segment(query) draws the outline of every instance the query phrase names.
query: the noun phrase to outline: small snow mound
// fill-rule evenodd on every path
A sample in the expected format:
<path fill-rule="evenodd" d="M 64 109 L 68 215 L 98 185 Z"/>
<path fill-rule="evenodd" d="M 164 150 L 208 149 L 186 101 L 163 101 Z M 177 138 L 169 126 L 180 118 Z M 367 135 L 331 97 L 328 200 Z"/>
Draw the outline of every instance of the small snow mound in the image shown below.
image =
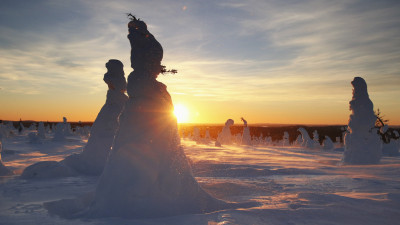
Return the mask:
<path fill-rule="evenodd" d="M 25 168 L 25 169 L 21 175 L 22 180 L 23 179 L 30 179 L 37 178 L 42 179 L 53 178 L 62 177 L 73 176 L 77 174 L 75 173 L 77 172 L 61 163 L 53 161 L 43 161 L 34 164 Z"/>
<path fill-rule="evenodd" d="M 323 143 L 323 149 L 326 150 L 330 150 L 334 149 L 334 145 L 332 140 L 331 140 L 329 136 L 325 136 L 325 139 Z"/>
<path fill-rule="evenodd" d="M 232 135 L 230 129 L 230 127 L 234 124 L 234 120 L 230 119 L 228 119 L 225 124 L 225 125 L 222 130 L 221 133 L 218 134 L 217 141 L 219 143 L 222 145 L 227 144 L 232 144 Z"/>

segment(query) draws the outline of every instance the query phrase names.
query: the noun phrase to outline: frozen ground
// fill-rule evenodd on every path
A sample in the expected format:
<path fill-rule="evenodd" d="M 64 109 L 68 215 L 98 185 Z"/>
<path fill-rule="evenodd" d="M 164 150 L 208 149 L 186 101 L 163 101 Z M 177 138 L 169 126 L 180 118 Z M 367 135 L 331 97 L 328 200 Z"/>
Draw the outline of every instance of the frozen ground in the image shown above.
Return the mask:
<path fill-rule="evenodd" d="M 296 147 L 270 147 L 228 146 L 218 147 L 203 145 L 196 145 L 193 141 L 183 140 L 185 151 L 191 161 L 194 174 L 203 187 L 215 196 L 224 200 L 240 202 L 249 201 L 256 201 L 261 204 L 255 208 L 227 210 L 206 214 L 194 214 L 163 218 L 139 220 L 129 220 L 117 218 L 82 220 L 67 220 L 49 215 L 42 205 L 43 202 L 82 195 L 95 189 L 97 177 L 77 177 L 40 180 L 23 180 L 16 176 L 0 178 L 0 224 L 146 224 L 222 224 L 399 224 L 400 218 L 400 157 L 383 157 L 379 165 L 367 166 L 337 166 L 342 154 L 341 152 L 300 149 Z M 41 144 L 30 144 L 26 135 L 12 137 L 3 142 L 3 162 L 18 174 L 28 165 L 43 160 L 60 160 L 72 153 L 81 151 L 87 141 L 77 137 L 71 137 L 62 142 L 55 142 L 47 139 Z"/>

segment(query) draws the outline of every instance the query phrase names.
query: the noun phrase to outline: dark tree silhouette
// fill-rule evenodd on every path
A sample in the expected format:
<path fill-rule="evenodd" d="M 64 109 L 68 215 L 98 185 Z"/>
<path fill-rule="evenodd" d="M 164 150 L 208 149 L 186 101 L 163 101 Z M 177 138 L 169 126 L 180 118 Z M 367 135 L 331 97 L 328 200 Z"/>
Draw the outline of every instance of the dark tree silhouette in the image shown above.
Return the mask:
<path fill-rule="evenodd" d="M 376 112 L 374 112 L 377 119 L 375 123 L 375 127 L 378 128 L 378 133 L 381 137 L 381 139 L 385 144 L 390 143 L 390 140 L 395 138 L 391 131 L 388 128 L 387 124 L 386 124 L 389 120 L 383 118 L 384 116 L 383 114 L 382 116 L 380 109 L 378 108 Z"/>
<path fill-rule="evenodd" d="M 141 20 L 139 18 L 137 19 L 134 15 L 130 13 L 126 13 L 126 14 L 129 20 L 130 19 L 132 21 Z"/>
<path fill-rule="evenodd" d="M 172 74 L 176 74 L 178 71 L 175 69 L 166 69 L 166 66 L 162 65 L 161 66 L 161 74 L 171 73 Z"/>

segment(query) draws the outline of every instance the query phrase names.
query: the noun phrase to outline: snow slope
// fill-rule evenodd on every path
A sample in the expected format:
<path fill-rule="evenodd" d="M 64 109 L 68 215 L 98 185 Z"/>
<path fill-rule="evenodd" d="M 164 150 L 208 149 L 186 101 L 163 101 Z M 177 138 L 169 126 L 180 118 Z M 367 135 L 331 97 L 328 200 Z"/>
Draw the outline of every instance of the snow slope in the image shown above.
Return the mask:
<path fill-rule="evenodd" d="M 43 202 L 86 195 L 94 190 L 98 178 L 85 176 L 37 180 L 24 180 L 14 176 L 0 178 L 0 224 L 175 224 L 298 224 L 397 224 L 400 220 L 400 157 L 383 157 L 380 164 L 372 165 L 342 166 L 338 164 L 342 156 L 342 152 L 312 150 L 295 147 L 269 146 L 230 146 L 216 147 L 209 145 L 200 145 L 188 140 L 182 140 L 185 152 L 191 162 L 194 174 L 202 187 L 215 196 L 224 200 L 237 202 L 256 201 L 261 204 L 256 207 L 244 209 L 225 210 L 206 214 L 192 214 L 163 218 L 132 220 L 113 218 L 74 220 L 67 220 L 49 215 L 42 206 Z M 50 137 L 41 144 L 30 144 L 26 135 L 11 137 L 3 142 L 3 153 L 2 157 L 4 164 L 19 174 L 27 165 L 44 160 L 60 160 L 70 154 L 80 152 L 87 141 L 78 137 L 69 137 L 63 142 L 53 142 Z"/>

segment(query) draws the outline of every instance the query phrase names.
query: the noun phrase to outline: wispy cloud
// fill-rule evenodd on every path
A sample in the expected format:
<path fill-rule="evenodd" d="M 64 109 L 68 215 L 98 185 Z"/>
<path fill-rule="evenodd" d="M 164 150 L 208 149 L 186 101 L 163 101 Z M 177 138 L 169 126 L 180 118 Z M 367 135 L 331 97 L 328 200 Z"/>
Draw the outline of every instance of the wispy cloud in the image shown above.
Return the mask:
<path fill-rule="evenodd" d="M 385 88 L 378 90 L 383 92 L 393 90 L 399 82 L 400 45 L 398 37 L 400 33 L 399 29 L 392 29 L 399 25 L 400 17 L 398 4 L 351 1 L 294 1 L 287 3 L 280 1 L 249 1 L 245 3 L 237 1 L 225 1 L 219 5 L 234 8 L 246 12 L 247 17 L 238 17 L 232 26 L 232 32 L 248 39 L 230 47 L 235 48 L 239 46 L 256 40 L 261 53 L 256 53 L 254 58 L 243 59 L 226 55 L 222 59 L 212 54 L 212 49 L 208 49 L 209 57 L 199 54 L 200 58 L 178 64 L 197 76 L 189 75 L 189 79 L 193 79 L 192 84 L 205 92 L 214 93 L 217 100 L 220 95 L 222 101 L 227 98 L 236 99 L 249 99 L 256 100 L 275 99 L 279 101 L 293 101 L 317 98 L 328 100 L 339 97 L 348 98 L 349 83 L 354 76 L 364 76 L 371 86 L 380 85 L 376 82 L 383 76 L 386 83 Z M 280 92 L 297 94 L 294 96 L 285 96 Z M 210 85 L 208 81 L 212 79 L 216 85 Z M 216 34 L 219 38 L 224 34 Z M 259 41 L 259 37 L 263 37 L 263 41 Z M 247 52 L 240 52 L 245 56 Z M 363 9 L 358 8 L 362 5 Z"/>

